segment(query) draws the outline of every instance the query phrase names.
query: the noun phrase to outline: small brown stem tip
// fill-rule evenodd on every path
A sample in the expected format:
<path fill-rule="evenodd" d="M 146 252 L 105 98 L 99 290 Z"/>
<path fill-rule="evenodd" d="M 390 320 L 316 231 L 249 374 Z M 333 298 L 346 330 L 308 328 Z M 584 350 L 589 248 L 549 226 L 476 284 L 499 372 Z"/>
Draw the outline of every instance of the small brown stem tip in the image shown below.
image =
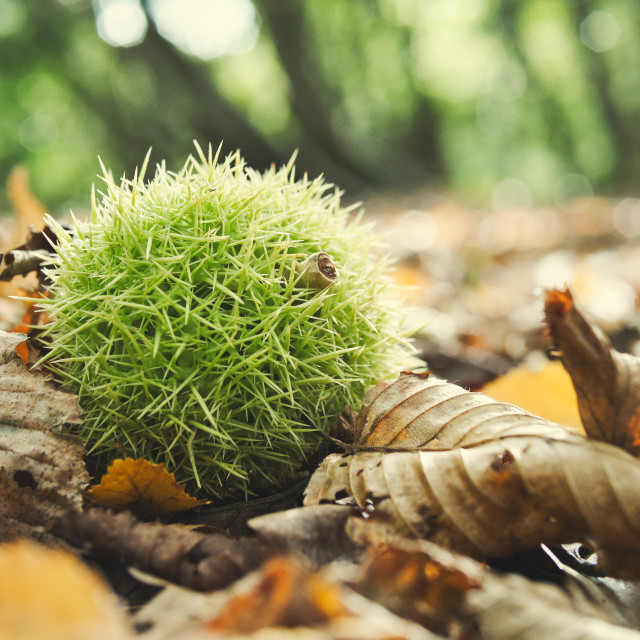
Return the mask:
<path fill-rule="evenodd" d="M 556 289 L 552 289 L 545 292 L 545 316 L 548 318 L 552 317 L 561 319 L 567 315 L 574 307 L 574 302 L 573 295 L 567 286 L 564 290 Z"/>
<path fill-rule="evenodd" d="M 334 263 L 329 255 L 323 252 L 319 252 L 310 255 L 301 263 L 295 262 L 295 271 L 298 278 L 298 286 L 306 287 L 312 289 L 323 289 L 335 283 L 339 280 L 339 273 Z"/>

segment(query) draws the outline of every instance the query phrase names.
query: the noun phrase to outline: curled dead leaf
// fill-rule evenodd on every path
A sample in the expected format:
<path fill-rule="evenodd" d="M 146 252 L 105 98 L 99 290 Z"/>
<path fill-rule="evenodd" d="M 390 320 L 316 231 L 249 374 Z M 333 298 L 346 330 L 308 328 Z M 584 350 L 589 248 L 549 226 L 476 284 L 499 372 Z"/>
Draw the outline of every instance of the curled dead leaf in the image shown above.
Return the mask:
<path fill-rule="evenodd" d="M 605 441 L 623 448 L 636 457 L 640 456 L 640 358 L 620 353 L 613 349 L 607 337 L 599 328 L 588 321 L 576 305 L 570 290 L 549 290 L 546 295 L 545 314 L 551 337 L 562 355 L 562 361 L 572 379 L 577 396 L 580 413 L 587 436 L 592 439 Z"/>
<path fill-rule="evenodd" d="M 380 447 L 388 450 L 399 449 L 448 449 L 454 447 L 466 447 L 490 441 L 497 438 L 535 436 L 562 439 L 573 437 L 565 428 L 528 412 L 514 405 L 499 402 L 482 393 L 471 393 L 460 387 L 431 377 L 427 374 L 406 372 L 393 382 L 381 381 L 365 395 L 362 407 L 355 420 L 354 444 L 359 448 Z"/>
<path fill-rule="evenodd" d="M 511 405 L 501 404 L 479 393 L 470 393 L 454 385 L 409 374 L 390 384 L 380 384 L 367 394 L 364 407 L 356 421 L 356 442 L 387 445 L 381 450 L 329 455 L 308 484 L 305 505 L 349 499 L 367 516 L 404 535 L 427 539 L 478 558 L 501 557 L 532 548 L 540 543 L 585 541 L 598 549 L 603 566 L 619 575 L 640 576 L 640 505 L 635 488 L 640 484 L 640 463 L 620 449 L 603 443 L 592 442 Z"/>

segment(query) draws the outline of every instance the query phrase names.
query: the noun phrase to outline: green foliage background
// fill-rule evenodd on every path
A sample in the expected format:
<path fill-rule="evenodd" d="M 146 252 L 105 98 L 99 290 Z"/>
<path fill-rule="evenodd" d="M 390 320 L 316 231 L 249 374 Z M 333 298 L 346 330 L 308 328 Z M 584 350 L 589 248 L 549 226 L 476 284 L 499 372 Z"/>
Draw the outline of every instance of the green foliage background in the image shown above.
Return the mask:
<path fill-rule="evenodd" d="M 203 144 L 224 142 L 228 151 L 240 146 L 250 165 L 262 170 L 273 162 L 284 163 L 294 148 L 300 148 L 298 166 L 314 175 L 323 172 L 354 195 L 370 186 L 400 189 L 430 184 L 454 188 L 482 203 L 487 201 L 495 185 L 507 177 L 523 181 L 537 200 L 550 200 L 565 176 L 580 175 L 598 192 L 635 191 L 640 135 L 640 15 L 633 0 L 502 0 L 254 0 L 259 35 L 253 46 L 241 53 L 204 60 L 188 55 L 158 33 L 148 3 L 141 4 L 149 20 L 145 39 L 132 47 L 113 47 L 97 36 L 96 19 L 106 0 L 0 0 L 0 175 L 4 180 L 16 162 L 29 166 L 35 191 L 55 212 L 86 204 L 99 153 L 116 174 L 132 171 L 153 144 L 154 160 L 183 161 L 195 137 Z M 9 209 L 5 198 L 0 209 Z"/>

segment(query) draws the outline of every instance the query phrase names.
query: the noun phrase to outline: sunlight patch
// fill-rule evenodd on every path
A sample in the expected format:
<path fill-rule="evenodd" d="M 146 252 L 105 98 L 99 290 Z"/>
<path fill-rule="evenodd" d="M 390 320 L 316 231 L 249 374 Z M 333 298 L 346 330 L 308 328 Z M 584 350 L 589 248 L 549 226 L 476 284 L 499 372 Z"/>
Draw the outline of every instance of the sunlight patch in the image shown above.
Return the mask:
<path fill-rule="evenodd" d="M 254 46 L 258 33 L 255 9 L 250 0 L 150 0 L 149 9 L 160 33 L 177 47 L 189 54 L 205 59 L 210 59 L 229 54 L 238 54 L 249 50 Z"/>

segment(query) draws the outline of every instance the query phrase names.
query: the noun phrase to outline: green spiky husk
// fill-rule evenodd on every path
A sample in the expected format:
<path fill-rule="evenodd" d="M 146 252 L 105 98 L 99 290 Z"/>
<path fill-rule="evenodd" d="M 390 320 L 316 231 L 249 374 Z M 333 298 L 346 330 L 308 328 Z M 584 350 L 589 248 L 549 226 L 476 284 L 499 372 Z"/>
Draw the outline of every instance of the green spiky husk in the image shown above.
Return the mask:
<path fill-rule="evenodd" d="M 222 161 L 198 150 L 199 158 L 190 158 L 179 174 L 170 173 L 161 165 L 148 185 L 138 178 L 116 185 L 105 171 L 106 190 L 94 202 L 91 220 L 67 232 L 50 219 L 58 235 L 57 255 L 49 272 L 53 284 L 46 305 L 52 321 L 46 331 L 52 348 L 46 359 L 59 380 L 77 391 L 86 414 L 79 432 L 100 464 L 125 454 L 162 464 L 192 491 L 220 496 L 246 494 L 262 487 L 275 487 L 291 480 L 320 441 L 314 427 L 326 431 L 345 404 L 357 407 L 367 387 L 382 377 L 396 374 L 409 361 L 396 304 L 387 302 L 388 280 L 384 277 L 385 261 L 370 259 L 371 230 L 340 206 L 340 195 L 320 180 L 295 180 L 293 165 L 261 174 L 247 168 L 238 153 Z M 293 264 L 319 251 L 330 253 L 341 277 L 338 283 L 320 291 L 297 286 Z"/>

